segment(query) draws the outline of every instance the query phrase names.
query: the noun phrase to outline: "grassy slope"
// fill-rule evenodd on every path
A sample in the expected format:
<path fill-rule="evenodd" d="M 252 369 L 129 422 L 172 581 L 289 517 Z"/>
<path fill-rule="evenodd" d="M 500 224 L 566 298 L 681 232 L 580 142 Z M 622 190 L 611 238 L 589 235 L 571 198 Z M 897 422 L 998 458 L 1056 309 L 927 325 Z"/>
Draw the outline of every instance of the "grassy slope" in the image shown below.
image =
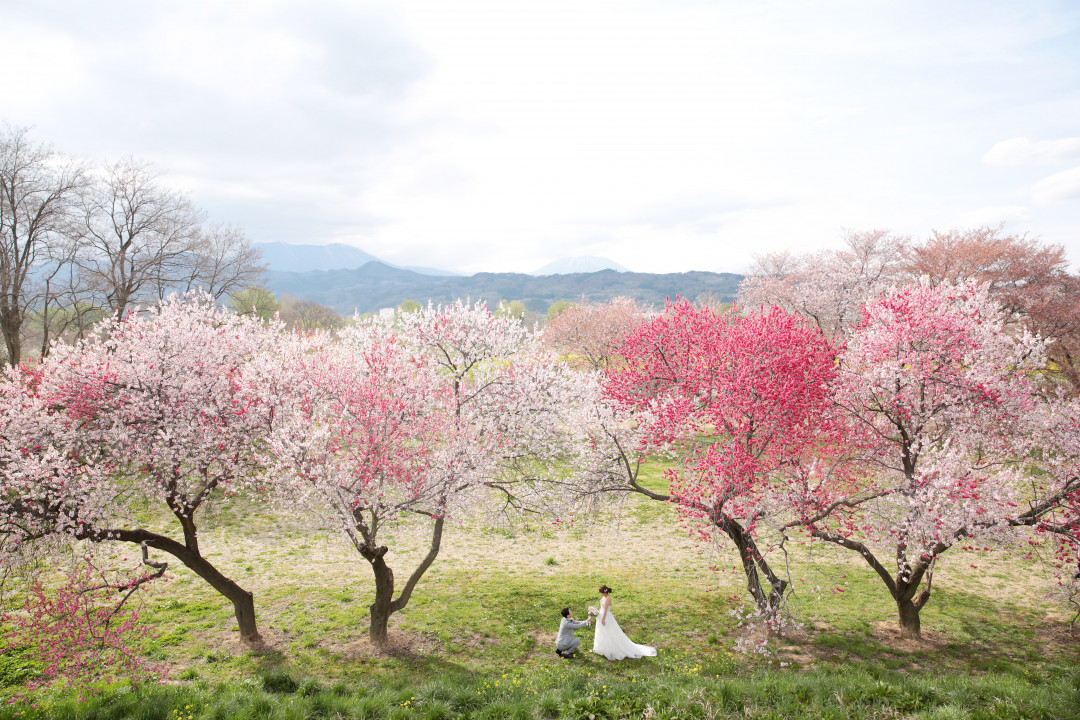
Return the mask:
<path fill-rule="evenodd" d="M 494 532 L 456 526 L 448 533 L 441 556 L 420 584 L 409 606 L 391 619 L 391 649 L 376 650 L 366 641 L 366 608 L 372 599 L 369 570 L 353 549 L 336 538 L 233 503 L 220 509 L 201 535 L 202 544 L 227 573 L 254 592 L 266 648 L 252 653 L 237 644 L 230 606 L 174 561 L 173 581 L 149 601 L 148 616 L 163 632 L 152 654 L 171 662 L 178 686 L 140 691 L 136 705 L 142 717 L 176 717 L 185 704 L 193 717 L 299 717 L 612 716 L 709 716 L 965 717 L 965 705 L 989 717 L 1066 717 L 1079 704 L 1077 643 L 1042 597 L 1042 586 L 1032 567 L 993 553 L 947 555 L 924 615 L 924 642 L 901 642 L 896 633 L 893 606 L 878 578 L 847 553 L 796 544 L 789 559 L 798 590 L 792 603 L 804 628 L 773 644 L 768 654 L 746 656 L 731 650 L 741 632 L 731 611 L 747 605 L 732 554 L 724 548 L 701 548 L 690 541 L 667 506 L 635 498 L 618 521 L 555 531 L 539 528 Z M 602 582 L 615 587 L 615 611 L 628 636 L 659 648 L 658 658 L 617 664 L 587 653 L 573 664 L 558 660 L 551 648 L 561 606 L 570 605 L 581 616 Z M 123 718 L 133 695 L 119 692 L 78 707 L 61 702 L 46 711 L 58 717 L 87 713 Z M 425 538 L 404 534 L 393 544 L 392 565 L 404 577 L 424 550 Z M 589 632 L 579 632 L 587 649 Z"/>

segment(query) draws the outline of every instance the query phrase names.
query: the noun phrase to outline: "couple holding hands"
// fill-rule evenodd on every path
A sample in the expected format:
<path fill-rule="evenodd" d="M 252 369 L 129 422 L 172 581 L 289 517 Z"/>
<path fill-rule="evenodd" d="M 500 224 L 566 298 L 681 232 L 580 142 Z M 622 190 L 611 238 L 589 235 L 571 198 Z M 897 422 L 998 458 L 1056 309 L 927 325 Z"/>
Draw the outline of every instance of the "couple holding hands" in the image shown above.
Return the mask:
<path fill-rule="evenodd" d="M 611 588 L 603 584 L 599 589 L 601 597 L 599 609 L 588 607 L 589 616 L 597 615 L 597 620 L 592 651 L 605 657 L 610 660 L 618 660 L 656 655 L 656 650 L 651 646 L 635 644 L 624 634 L 611 611 Z M 559 632 L 556 641 L 556 653 L 563 658 L 572 658 L 580 643 L 580 639 L 574 636 L 574 630 L 591 625 L 591 616 L 583 621 L 574 621 L 570 608 L 563 608 Z"/>

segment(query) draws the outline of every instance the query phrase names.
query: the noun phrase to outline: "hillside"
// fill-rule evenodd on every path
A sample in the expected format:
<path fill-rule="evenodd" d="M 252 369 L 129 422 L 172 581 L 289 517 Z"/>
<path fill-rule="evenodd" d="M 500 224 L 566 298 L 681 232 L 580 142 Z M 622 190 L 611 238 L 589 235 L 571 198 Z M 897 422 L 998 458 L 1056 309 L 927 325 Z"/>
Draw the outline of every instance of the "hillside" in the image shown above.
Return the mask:
<path fill-rule="evenodd" d="M 420 302 L 448 303 L 460 298 L 483 299 L 492 304 L 504 299 L 523 301 L 528 309 L 544 313 L 552 303 L 562 300 L 579 300 L 583 295 L 591 301 L 602 302 L 616 296 L 629 296 L 645 304 L 662 305 L 666 298 L 680 296 L 693 299 L 707 292 L 727 301 L 733 300 L 742 276 L 732 273 L 693 272 L 660 274 L 625 272 L 609 270 L 538 277 L 519 273 L 480 273 L 470 276 L 432 276 L 389 266 L 380 262 L 370 262 L 356 269 L 300 272 L 268 272 L 265 285 L 279 296 L 285 294 L 318 302 L 345 314 L 374 312 L 382 308 L 394 307 L 407 298 Z"/>

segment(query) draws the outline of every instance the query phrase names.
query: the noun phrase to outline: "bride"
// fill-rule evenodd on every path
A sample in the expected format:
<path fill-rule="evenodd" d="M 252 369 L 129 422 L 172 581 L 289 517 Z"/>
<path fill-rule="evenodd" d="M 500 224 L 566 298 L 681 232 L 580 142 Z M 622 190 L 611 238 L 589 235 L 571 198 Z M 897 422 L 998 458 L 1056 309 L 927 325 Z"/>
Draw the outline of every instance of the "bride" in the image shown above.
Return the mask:
<path fill-rule="evenodd" d="M 605 656 L 608 660 L 618 660 L 657 655 L 656 650 L 652 646 L 634 644 L 624 633 L 610 610 L 612 602 L 610 597 L 612 589 L 603 584 L 599 589 L 601 596 L 600 607 L 598 611 L 598 621 L 595 627 L 594 641 L 592 652 Z"/>

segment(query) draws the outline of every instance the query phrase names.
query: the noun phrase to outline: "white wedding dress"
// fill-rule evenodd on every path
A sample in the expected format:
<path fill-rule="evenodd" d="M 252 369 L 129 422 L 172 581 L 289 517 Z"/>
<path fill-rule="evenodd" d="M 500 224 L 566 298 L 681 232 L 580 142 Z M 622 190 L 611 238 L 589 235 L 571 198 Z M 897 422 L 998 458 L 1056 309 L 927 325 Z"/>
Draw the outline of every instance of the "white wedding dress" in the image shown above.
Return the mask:
<path fill-rule="evenodd" d="M 636 644 L 629 639 L 621 629 L 609 607 L 607 611 L 606 622 L 602 624 L 598 615 L 595 621 L 594 643 L 592 651 L 605 657 L 609 660 L 636 659 L 646 656 L 656 656 L 656 649 L 650 646 Z"/>

